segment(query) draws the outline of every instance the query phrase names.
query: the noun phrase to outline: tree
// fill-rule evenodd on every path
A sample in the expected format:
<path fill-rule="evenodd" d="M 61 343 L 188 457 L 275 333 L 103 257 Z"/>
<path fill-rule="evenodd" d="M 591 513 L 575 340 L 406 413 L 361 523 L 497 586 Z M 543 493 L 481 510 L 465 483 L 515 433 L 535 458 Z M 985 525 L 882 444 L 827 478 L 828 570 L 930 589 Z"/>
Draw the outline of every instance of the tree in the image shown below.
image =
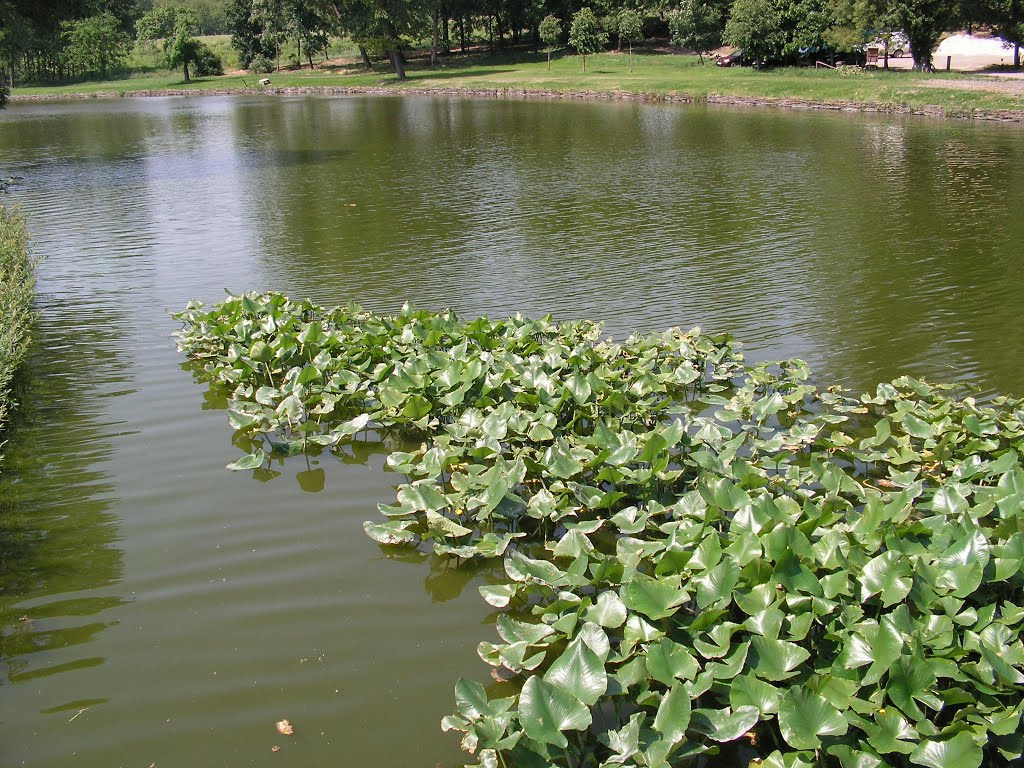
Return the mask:
<path fill-rule="evenodd" d="M 1024 2 L 1020 0 L 989 0 L 984 11 L 985 18 L 992 26 L 994 32 L 1014 45 L 1013 66 L 1018 68 L 1021 62 L 1020 47 L 1024 40 Z"/>
<path fill-rule="evenodd" d="M 389 58 L 400 81 L 406 79 L 404 55 L 402 51 L 405 36 L 421 36 L 428 28 L 428 4 L 423 0 L 328 0 L 338 18 L 338 30 L 347 33 L 357 44 L 371 52 L 379 52 Z"/>
<path fill-rule="evenodd" d="M 547 47 L 547 69 L 550 70 L 551 56 L 552 49 L 561 42 L 563 31 L 561 23 L 559 19 L 553 15 L 547 15 L 541 22 L 539 28 L 539 33 L 540 39 L 544 42 Z"/>
<path fill-rule="evenodd" d="M 119 20 L 111 13 L 103 13 L 76 21 L 65 22 L 63 26 L 66 45 L 65 55 L 68 62 L 74 70 L 87 74 L 98 74 L 107 80 L 112 70 L 122 68 L 126 64 L 130 46 L 129 38 L 122 30 Z"/>
<path fill-rule="evenodd" d="M 136 24 L 137 36 L 140 45 L 149 45 L 161 39 L 167 67 L 171 69 L 182 68 L 185 83 L 190 81 L 190 65 L 198 76 L 224 73 L 220 59 L 201 41 L 194 36 L 197 25 L 196 17 L 190 9 L 174 6 L 161 6 L 144 15 Z"/>
<path fill-rule="evenodd" d="M 624 39 L 627 41 L 629 50 L 629 62 L 630 72 L 632 72 L 632 46 L 634 42 L 639 42 L 643 40 L 643 17 L 639 11 L 627 8 L 622 10 L 619 14 L 618 19 L 618 31 L 620 39 Z"/>
<path fill-rule="evenodd" d="M 725 27 L 724 36 L 725 42 L 743 50 L 749 57 L 762 60 L 776 58 L 782 55 L 787 40 L 783 25 L 783 17 L 780 9 L 773 0 L 735 0 L 732 7 L 731 15 Z"/>
<path fill-rule="evenodd" d="M 904 31 L 910 43 L 915 71 L 933 71 L 932 53 L 943 33 L 954 26 L 958 19 L 959 8 L 957 4 L 944 0 L 892 0 L 890 7 L 897 26 Z"/>
<path fill-rule="evenodd" d="M 701 63 L 704 63 L 703 54 L 721 46 L 723 30 L 723 15 L 720 9 L 701 0 L 682 0 L 678 7 L 669 13 L 670 43 L 697 52 Z"/>
<path fill-rule="evenodd" d="M 252 16 L 252 0 L 229 0 L 226 11 L 232 35 L 231 44 L 238 53 L 240 66 L 248 69 L 256 59 L 270 60 L 276 56 L 276 49 L 268 50 L 265 46 L 265 41 L 259 21 Z"/>
<path fill-rule="evenodd" d="M 583 58 L 583 71 L 586 72 L 586 55 L 601 51 L 608 42 L 608 36 L 601 28 L 597 19 L 590 7 L 583 7 L 573 15 L 569 35 L 569 42 Z"/>

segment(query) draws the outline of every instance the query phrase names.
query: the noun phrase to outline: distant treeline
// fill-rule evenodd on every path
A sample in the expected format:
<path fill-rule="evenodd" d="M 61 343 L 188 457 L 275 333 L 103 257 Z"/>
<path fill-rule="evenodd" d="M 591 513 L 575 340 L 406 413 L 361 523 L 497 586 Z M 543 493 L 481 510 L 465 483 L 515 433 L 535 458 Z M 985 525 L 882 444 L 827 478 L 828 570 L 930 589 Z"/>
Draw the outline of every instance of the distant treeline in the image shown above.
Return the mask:
<path fill-rule="evenodd" d="M 143 23 L 154 14 L 174 15 L 179 38 L 230 33 L 242 65 L 260 70 L 279 65 L 283 49 L 297 61 L 312 63 L 326 51 L 330 36 L 346 36 L 357 44 L 367 66 L 373 56 L 389 58 L 400 77 L 404 76 L 404 51 L 414 46 L 430 47 L 432 60 L 448 51 L 483 44 L 494 50 L 541 43 L 540 24 L 546 17 L 559 20 L 566 41 L 575 14 L 589 6 L 613 45 L 625 38 L 624 11 L 632 25 L 638 13 L 643 20 L 643 35 L 668 37 L 675 43 L 701 52 L 725 43 L 740 47 L 753 57 L 780 61 L 819 51 L 849 52 L 897 33 L 908 37 L 916 68 L 930 68 L 932 51 L 944 32 L 961 28 L 985 27 L 1017 44 L 1024 38 L 1024 0 L 651 0 L 647 4 L 633 0 L 52 0 L 0 0 L 0 70 L 10 82 L 52 80 L 91 75 L 106 76 L 125 65 L 131 46 L 144 37 L 140 23 L 151 31 L 160 25 Z M 180 54 L 174 66 L 183 64 Z"/>

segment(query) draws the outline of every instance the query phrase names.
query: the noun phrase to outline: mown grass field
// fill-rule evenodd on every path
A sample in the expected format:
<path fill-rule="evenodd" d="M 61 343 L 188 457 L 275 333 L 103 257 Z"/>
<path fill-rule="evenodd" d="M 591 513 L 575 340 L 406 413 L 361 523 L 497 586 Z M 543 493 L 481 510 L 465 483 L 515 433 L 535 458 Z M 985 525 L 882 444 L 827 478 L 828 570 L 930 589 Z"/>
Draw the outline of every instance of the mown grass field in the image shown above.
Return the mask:
<path fill-rule="evenodd" d="M 515 89 L 561 92 L 621 92 L 706 100 L 709 96 L 823 102 L 848 102 L 886 107 L 940 107 L 953 115 L 977 110 L 1024 110 L 1024 90 L 1005 92 L 991 90 L 992 78 L 958 73 L 922 74 L 906 70 L 880 71 L 853 70 L 851 75 L 827 69 L 789 68 L 759 71 L 748 68 L 718 68 L 706 60 L 702 65 L 696 56 L 643 53 L 634 55 L 631 68 L 627 54 L 613 52 L 587 57 L 587 71 L 583 72 L 582 57 L 556 52 L 548 70 L 545 53 L 519 53 L 508 55 L 455 55 L 443 58 L 441 65 L 433 68 L 422 54 L 410 59 L 407 79 L 400 82 L 383 62 L 368 71 L 360 66 L 350 45 L 347 51 L 343 45 L 331 54 L 350 57 L 318 62 L 315 70 L 292 68 L 269 74 L 272 88 L 307 87 L 391 87 L 395 88 L 488 90 Z M 14 96 L 99 94 L 128 95 L 138 91 L 171 90 L 256 90 L 259 75 L 251 73 L 201 78 L 184 83 L 180 72 L 152 71 L 115 80 L 67 85 L 15 88 Z M 227 45 L 225 40 L 213 39 L 217 51 Z"/>

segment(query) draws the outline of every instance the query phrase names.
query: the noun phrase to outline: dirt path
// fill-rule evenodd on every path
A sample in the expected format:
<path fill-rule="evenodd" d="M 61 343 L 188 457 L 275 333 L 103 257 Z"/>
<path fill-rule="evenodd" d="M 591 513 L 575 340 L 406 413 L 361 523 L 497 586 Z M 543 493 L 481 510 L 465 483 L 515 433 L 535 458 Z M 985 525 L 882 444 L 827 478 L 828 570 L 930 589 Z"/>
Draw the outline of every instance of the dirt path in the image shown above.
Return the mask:
<path fill-rule="evenodd" d="M 989 74 L 979 77 L 968 79 L 939 79 L 928 81 L 921 81 L 921 85 L 931 88 L 997 92 L 1024 99 L 1024 73 L 1005 73 L 1003 74 Z"/>

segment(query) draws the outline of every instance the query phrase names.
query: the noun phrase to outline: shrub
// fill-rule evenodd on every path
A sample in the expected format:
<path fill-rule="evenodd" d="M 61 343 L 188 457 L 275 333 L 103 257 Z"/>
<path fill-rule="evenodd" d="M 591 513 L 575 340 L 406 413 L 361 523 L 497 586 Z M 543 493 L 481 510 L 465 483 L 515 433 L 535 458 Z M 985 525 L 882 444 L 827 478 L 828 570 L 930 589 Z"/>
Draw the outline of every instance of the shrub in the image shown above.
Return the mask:
<path fill-rule="evenodd" d="M 34 296 L 34 276 L 28 253 L 28 236 L 23 217 L 15 211 L 10 211 L 0 204 L 0 318 L 4 319 L 0 327 L 0 430 L 6 422 L 11 404 L 9 400 L 10 385 L 14 375 L 24 358 L 29 346 L 32 315 L 31 307 Z"/>
<path fill-rule="evenodd" d="M 249 70 L 255 73 L 264 74 L 273 72 L 275 69 L 274 63 L 269 59 L 263 56 L 258 56 L 253 58 L 249 65 Z"/>
<path fill-rule="evenodd" d="M 194 63 L 194 72 L 196 76 L 203 76 L 224 75 L 224 70 L 223 63 L 221 57 L 215 53 L 202 41 L 197 41 Z"/>

